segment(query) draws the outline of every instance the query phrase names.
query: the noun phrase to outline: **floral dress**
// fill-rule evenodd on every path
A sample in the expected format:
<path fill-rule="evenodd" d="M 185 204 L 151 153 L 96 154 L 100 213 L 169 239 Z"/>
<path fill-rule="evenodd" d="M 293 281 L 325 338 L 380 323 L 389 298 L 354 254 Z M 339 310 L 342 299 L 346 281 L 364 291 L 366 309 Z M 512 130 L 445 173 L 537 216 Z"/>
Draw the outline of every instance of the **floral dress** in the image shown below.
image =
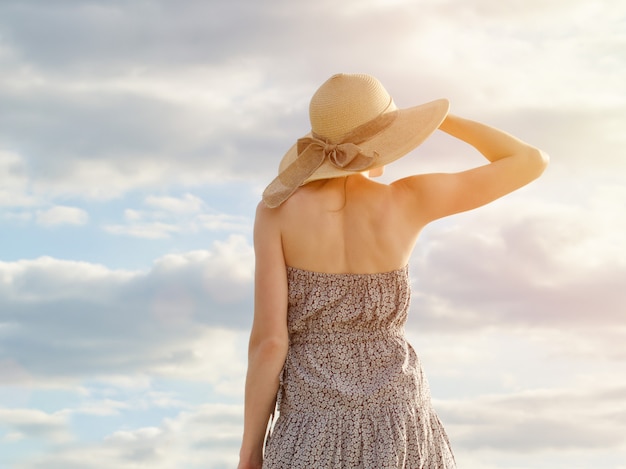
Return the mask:
<path fill-rule="evenodd" d="M 281 377 L 277 401 L 278 414 L 266 444 L 263 469 L 362 468 L 450 469 L 456 466 L 446 433 L 431 405 L 430 393 L 419 359 L 404 337 L 404 328 L 410 301 L 410 281 L 407 267 L 389 272 L 370 274 L 334 274 L 315 272 L 288 267 L 288 324 L 290 339 L 289 349 Z"/>

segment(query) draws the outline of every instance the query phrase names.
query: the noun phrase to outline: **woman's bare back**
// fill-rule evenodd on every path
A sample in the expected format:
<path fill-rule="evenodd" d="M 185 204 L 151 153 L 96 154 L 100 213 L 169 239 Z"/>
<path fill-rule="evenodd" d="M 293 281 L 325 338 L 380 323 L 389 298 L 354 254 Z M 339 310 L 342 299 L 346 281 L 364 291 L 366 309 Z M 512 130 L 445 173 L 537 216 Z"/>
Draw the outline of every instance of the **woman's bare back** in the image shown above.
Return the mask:
<path fill-rule="evenodd" d="M 396 192 L 392 186 L 374 182 L 361 173 L 351 176 L 312 182 L 302 187 L 280 209 L 279 219 L 284 257 L 287 265 L 306 270 L 334 273 L 371 273 L 392 271 L 405 266 L 408 262 L 418 231 L 413 224 L 407 222 L 407 214 L 398 202 Z"/>

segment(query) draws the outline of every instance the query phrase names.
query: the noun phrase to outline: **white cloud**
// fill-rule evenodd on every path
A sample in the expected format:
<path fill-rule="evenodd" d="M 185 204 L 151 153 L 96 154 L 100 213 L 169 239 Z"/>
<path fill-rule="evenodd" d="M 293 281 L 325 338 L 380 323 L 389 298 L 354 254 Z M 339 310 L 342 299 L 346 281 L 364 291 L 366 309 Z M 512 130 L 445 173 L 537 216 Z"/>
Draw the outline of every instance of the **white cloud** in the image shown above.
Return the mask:
<path fill-rule="evenodd" d="M 251 222 L 247 217 L 220 212 L 209 207 L 200 197 L 187 193 L 180 197 L 164 196 L 147 196 L 144 203 L 149 209 L 141 210 L 128 208 L 124 210 L 124 218 L 127 224 L 109 224 L 104 226 L 104 230 L 112 234 L 129 236 L 148 239 L 165 239 L 177 234 L 184 234 L 195 233 L 199 231 L 217 231 L 233 233 L 251 233 Z"/>
<path fill-rule="evenodd" d="M 249 220 L 244 217 L 231 215 L 224 213 L 206 213 L 198 216 L 194 221 L 194 225 L 210 231 L 219 231 L 234 232 L 251 231 L 251 225 Z"/>
<path fill-rule="evenodd" d="M 208 382 L 222 383 L 222 369 L 226 380 L 220 386 L 230 389 L 228 381 L 237 380 L 242 364 L 233 365 L 235 358 L 231 356 L 232 371 L 222 367 L 215 357 L 228 351 L 234 355 L 237 351 L 226 343 L 234 337 L 226 332 L 215 335 L 214 327 L 236 330 L 248 327 L 252 316 L 253 250 L 243 237 L 233 236 L 224 241 L 215 242 L 210 250 L 168 255 L 156 260 L 151 270 L 143 272 L 118 270 L 110 270 L 103 266 L 84 262 L 66 261 L 45 257 L 39 259 L 0 263 L 0 323 L 5 324 L 0 331 L 3 345 L 0 351 L 0 366 L 5 371 L 0 378 L 5 384 L 20 383 L 54 382 L 79 377 L 87 372 L 94 376 L 145 373 L 191 377 Z M 213 344 L 222 344 L 223 348 L 216 348 Z"/>
<path fill-rule="evenodd" d="M 181 231 L 181 227 L 174 224 L 158 222 L 138 223 L 133 221 L 130 225 L 113 224 L 104 226 L 104 230 L 110 234 L 119 235 L 125 235 L 133 237 L 148 239 L 166 239 L 171 237 L 172 235 Z"/>
<path fill-rule="evenodd" d="M 624 423 L 624 386 L 595 385 L 577 389 L 536 389 L 502 395 L 483 395 L 468 399 L 435 399 L 434 405 L 446 428 L 458 461 L 471 469 L 481 469 L 487 467 L 540 467 L 548 461 L 552 461 L 552 467 L 567 467 L 568 462 L 601 459 L 611 455 L 626 455 L 626 442 L 621 429 Z M 206 404 L 185 410 L 154 425 L 114 431 L 98 441 L 87 444 L 67 443 L 46 454 L 29 458 L 21 463 L 20 468 L 38 467 L 96 469 L 108 467 L 132 468 L 139 464 L 160 468 L 166 468 L 183 465 L 190 468 L 224 468 L 236 465 L 243 420 L 242 405 Z M 52 416 L 42 413 L 37 420 L 48 421 Z M 583 451 L 585 455 L 581 460 L 578 451 Z M 18 414 L 30 414 L 21 409 Z M 562 452 L 574 448 L 572 453 Z M 611 469 L 620 467 L 608 464 Z"/>
<path fill-rule="evenodd" d="M 17 440 L 25 438 L 32 438 L 48 440 L 58 443 L 65 442 L 71 440 L 67 418 L 60 414 L 51 414 L 35 409 L 8 409 L 0 407 L 0 427 L 4 427 L 9 429 L 11 435 L 10 440 Z"/>
<path fill-rule="evenodd" d="M 21 260 L 13 262 L 0 262 L 0 289 L 5 300 L 25 303 L 34 302 L 54 302 L 67 299 L 100 301 L 111 297 L 113 292 L 127 282 L 131 281 L 139 276 L 138 272 L 119 270 L 110 270 L 102 265 L 85 262 L 61 260 L 46 256 L 33 260 Z M 4 309 L 5 315 L 10 310 Z"/>
<path fill-rule="evenodd" d="M 146 198 L 145 203 L 149 206 L 159 210 L 176 213 L 193 213 L 202 211 L 205 205 L 203 200 L 193 194 L 187 193 L 181 197 L 157 196 L 150 196 Z"/>
<path fill-rule="evenodd" d="M 623 433 L 626 390 L 622 387 L 613 387 L 607 384 L 592 390 L 535 390 L 505 395 L 494 395 L 459 401 L 450 400 L 437 402 L 437 408 L 458 446 L 475 450 L 487 448 L 524 453 L 562 448 L 584 448 L 589 451 L 608 449 L 626 452 L 626 438 Z"/>
<path fill-rule="evenodd" d="M 122 11 L 112 5 L 101 19 L 85 8 L 51 11 L 8 9 L 3 16 L 15 36 L 14 48 L 31 55 L 31 67 L 8 65 L 12 73 L 0 74 L 0 83 L 13 110 L 1 119 L 0 141 L 7 147 L 26 146 L 29 159 L 20 161 L 20 184 L 28 184 L 34 194 L 55 198 L 65 194 L 108 199 L 142 188 L 188 187 L 241 178 L 268 182 L 284 149 L 308 129 L 306 107 L 312 91 L 329 75 L 340 70 L 369 72 L 381 77 L 401 106 L 440 96 L 450 96 L 454 111 L 480 118 L 497 118 L 495 125 L 510 116 L 524 116 L 511 129 L 514 133 L 539 132 L 541 144 L 587 162 L 590 151 L 602 158 L 619 146 L 608 141 L 607 133 L 617 138 L 624 123 L 624 64 L 614 58 L 623 45 L 618 22 L 624 6 L 580 1 L 508 5 L 506 9 L 487 1 L 431 3 L 410 6 L 396 2 L 346 2 L 328 25 L 326 35 L 309 34 L 327 9 L 327 1 L 306 6 L 307 14 L 281 1 L 268 3 L 262 10 L 248 1 L 245 15 L 255 17 L 254 27 L 219 51 L 209 46 L 221 25 L 198 25 L 195 19 L 184 14 L 171 24 L 170 6 L 157 2 L 154 7 L 130 6 Z M 91 24 L 90 29 L 76 31 L 99 52 L 97 63 L 84 50 L 53 35 L 45 44 L 28 36 L 28 14 L 48 19 L 49 30 L 75 28 L 75 24 Z M 125 230 L 121 224 L 111 225 L 111 232 L 160 239 L 173 235 L 171 227 L 145 224 Z M 157 42 L 166 39 L 158 25 L 167 19 L 168 27 L 181 33 L 167 39 L 167 46 L 145 49 L 145 42 L 136 42 L 136 27 Z M 242 18 L 230 7 L 191 2 L 188 12 L 221 10 L 223 25 Z M 126 41 L 122 44 L 109 42 L 98 21 L 114 24 Z M 192 210 L 199 201 L 162 198 L 152 202 Z M 268 33 L 276 22 L 289 25 L 290 42 Z M 17 203 L 19 193 L 28 204 L 29 192 L 13 190 L 0 198 Z M 368 35 L 343 33 L 352 29 L 374 31 Z M 292 60 L 306 49 L 309 60 Z M 385 61 L 371 62 L 369 55 L 385 56 Z M 393 30 L 379 26 L 393 20 Z M 193 46 L 185 42 L 195 30 Z M 108 67 L 115 72 L 99 73 L 100 67 Z M 135 23 L 135 14 L 144 19 L 139 27 Z M 354 50 L 371 51 L 361 58 Z M 224 226 L 212 220 L 208 226 Z"/>
<path fill-rule="evenodd" d="M 188 345 L 192 352 L 186 361 L 184 366 L 174 362 L 170 363 L 165 362 L 161 365 L 157 365 L 154 370 L 156 374 L 189 382 L 198 381 L 210 383 L 213 390 L 216 394 L 233 398 L 243 399 L 244 379 L 246 368 L 246 357 L 248 334 L 244 332 L 235 332 L 223 329 L 213 329 L 208 331 Z"/>
<path fill-rule="evenodd" d="M 60 16 L 51 12 L 31 11 L 32 15 L 50 15 L 49 28 L 75 28 L 74 23 L 64 24 L 71 17 L 82 17 L 93 26 L 84 37 L 101 53 L 93 67 L 67 70 L 61 57 L 74 64 L 91 63 L 93 56 L 53 36 L 46 45 L 15 28 L 29 16 L 25 11 L 6 11 L 5 18 L 20 17 L 6 26 L 17 33 L 14 46 L 34 54 L 34 67 L 14 67 L 0 79 L 13 112 L 3 118 L 2 127 L 7 143 L 28 142 L 29 160 L 24 173 L 38 192 L 57 195 L 69 193 L 107 199 L 141 187 L 203 184 L 230 178 L 269 179 L 279 157 L 293 140 L 307 129 L 306 106 L 312 92 L 328 75 L 339 70 L 366 71 L 380 76 L 403 106 L 432 97 L 451 96 L 453 109 L 479 117 L 531 110 L 548 120 L 546 130 L 552 129 L 551 143 L 562 140 L 559 121 L 549 114 L 558 108 L 566 114 L 576 112 L 605 131 L 610 112 L 624 114 L 624 64 L 614 59 L 622 46 L 618 19 L 623 6 L 584 2 L 519 5 L 505 9 L 479 1 L 414 6 L 352 2 L 342 5 L 347 12 L 330 19 L 325 36 L 310 35 L 327 6 L 324 2 L 308 6 L 307 14 L 282 2 L 271 2 L 261 12 L 250 2 L 245 15 L 260 13 L 263 20 L 219 52 L 208 46 L 220 25 L 199 25 L 190 16 L 179 17 L 173 27 L 182 33 L 168 39 L 168 46 L 144 51 L 145 44 L 131 34 L 123 46 L 102 40 L 102 27 L 87 9 L 79 8 Z M 128 32 L 137 13 L 156 22 L 142 21 L 140 29 L 157 41 L 165 39 L 160 28 L 154 30 L 170 7 L 157 2 L 156 7 L 128 7 L 124 15 L 114 14 L 107 21 L 124 23 L 118 27 Z M 287 41 L 268 33 L 276 20 L 294 35 Z M 368 50 L 387 59 L 379 63 L 354 54 L 354 50 Z M 596 155 L 604 145 L 594 129 L 585 140 L 596 142 Z M 239 14 L 222 6 L 225 24 Z M 191 30 L 199 35 L 193 46 L 183 44 Z M 584 137 L 564 127 L 568 140 L 579 141 Z M 49 74 L 49 58 L 57 54 L 55 74 Z M 371 35 L 343 34 L 351 29 L 374 31 Z M 90 138 L 76 138 L 77 122 Z M 210 7 L 193 1 L 188 12 Z M 232 60 L 206 60 L 222 52 Z M 537 127 L 536 121 L 526 121 L 520 131 Z M 310 60 L 292 60 L 305 49 Z M 116 72 L 98 73 L 99 67 L 110 66 Z M 393 31 L 379 26 L 393 19 Z M 186 50 L 182 56 L 172 50 Z"/>
<path fill-rule="evenodd" d="M 101 441 L 93 444 L 67 445 L 43 456 L 30 458 L 16 467 L 23 469 L 44 467 L 52 469 L 101 469 L 113 467 L 124 469 L 129 469 L 148 465 L 157 469 L 171 469 L 172 467 L 224 469 L 236 466 L 242 419 L 242 406 L 209 404 L 179 414 L 176 418 L 164 420 L 161 425 L 116 431 Z"/>
<path fill-rule="evenodd" d="M 84 210 L 76 207 L 62 206 L 55 206 L 46 210 L 38 210 L 36 213 L 36 222 L 40 225 L 47 227 L 62 225 L 83 225 L 87 223 L 89 218 L 88 213 Z"/>
<path fill-rule="evenodd" d="M 467 469 L 587 467 L 623 468 L 624 446 L 606 431 L 621 435 L 615 412 L 624 396 L 592 389 L 577 396 L 566 391 L 539 391 L 541 383 L 585 375 L 589 381 L 614 382 L 626 354 L 623 338 L 624 284 L 624 140 L 625 113 L 624 2 L 459 0 L 422 2 L 347 0 L 338 7 L 329 0 L 299 4 L 278 0 L 269 2 L 189 2 L 185 10 L 161 1 L 129 5 L 67 2 L 51 9 L 9 1 L 0 4 L 0 27 L 11 40 L 0 43 L 0 205 L 0 221 L 21 229 L 31 223 L 87 223 L 87 211 L 63 205 L 63 197 L 100 199 L 87 209 L 92 220 L 108 200 L 122 218 L 102 226 L 110 233 L 146 239 L 176 239 L 205 231 L 249 234 L 252 221 L 232 212 L 237 200 L 216 190 L 219 207 L 208 206 L 194 191 L 200 187 L 221 188 L 235 181 L 256 195 L 273 176 L 280 156 L 308 127 L 306 110 L 312 91 L 333 72 L 368 72 L 380 77 L 402 107 L 445 95 L 451 99 L 453 112 L 500 126 L 549 151 L 553 162 L 540 184 L 489 208 L 428 227 L 411 265 L 416 281 L 410 330 L 427 335 L 424 353 L 436 366 L 435 379 L 451 399 L 442 403 L 443 414 L 456 420 L 451 427 Z M 172 378 L 176 390 L 194 381 L 210 385 L 212 399 L 226 399 L 241 392 L 247 329 L 252 313 L 252 249 L 238 236 L 201 250 L 164 256 L 143 271 L 112 270 L 104 266 L 45 257 L 0 263 L 0 377 L 4 399 L 17 404 L 4 443 L 29 442 L 28 422 L 41 429 L 41 438 L 68 444 L 66 422 L 73 417 L 111 419 L 131 409 L 187 409 L 175 418 L 123 428 L 98 443 L 71 443 L 16 467 L 77 468 L 121 467 L 234 467 L 241 408 L 187 408 L 176 393 L 163 391 L 155 381 Z M 404 159 L 389 169 L 391 174 L 466 168 L 479 160 L 464 146 L 436 137 L 418 150 L 431 158 Z M 57 413 L 28 414 L 32 393 L 71 386 L 83 392 L 81 403 Z M 512 360 L 489 335 L 509 330 L 526 338 Z M 137 206 L 119 196 L 152 193 Z M 480 396 L 487 389 L 514 392 L 513 396 Z M 469 425 L 458 420 L 468 415 L 476 419 Z M 533 353 L 531 371 L 524 360 Z M 571 442 L 585 450 L 569 450 Z"/>
<path fill-rule="evenodd" d="M 621 285 L 626 279 L 626 259 L 619 237 L 626 225 L 612 216 L 626 197 L 623 188 L 597 190 L 590 203 L 574 206 L 556 201 L 531 199 L 528 195 L 507 198 L 479 211 L 439 222 L 427 229 L 414 258 L 417 293 L 416 302 L 434 315 L 438 311 L 442 318 L 454 318 L 455 327 L 475 327 L 524 325 L 528 327 L 558 327 L 565 330 L 616 326 L 620 324 L 626 301 Z"/>

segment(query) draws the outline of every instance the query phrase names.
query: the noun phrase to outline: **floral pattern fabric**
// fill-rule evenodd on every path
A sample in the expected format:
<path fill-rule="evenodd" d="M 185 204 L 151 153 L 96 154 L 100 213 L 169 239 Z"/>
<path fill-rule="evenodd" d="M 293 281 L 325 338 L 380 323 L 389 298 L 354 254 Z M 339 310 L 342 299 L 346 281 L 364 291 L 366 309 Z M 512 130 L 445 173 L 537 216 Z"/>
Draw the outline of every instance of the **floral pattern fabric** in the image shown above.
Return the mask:
<path fill-rule="evenodd" d="M 356 468 L 373 469 L 451 469 L 456 467 L 445 430 L 432 407 L 429 389 L 418 357 L 403 335 L 410 301 L 410 281 L 407 267 L 391 272 L 371 274 L 332 274 L 309 271 L 288 267 L 289 298 L 288 323 L 290 343 L 277 398 L 278 415 L 265 448 L 264 469 Z"/>

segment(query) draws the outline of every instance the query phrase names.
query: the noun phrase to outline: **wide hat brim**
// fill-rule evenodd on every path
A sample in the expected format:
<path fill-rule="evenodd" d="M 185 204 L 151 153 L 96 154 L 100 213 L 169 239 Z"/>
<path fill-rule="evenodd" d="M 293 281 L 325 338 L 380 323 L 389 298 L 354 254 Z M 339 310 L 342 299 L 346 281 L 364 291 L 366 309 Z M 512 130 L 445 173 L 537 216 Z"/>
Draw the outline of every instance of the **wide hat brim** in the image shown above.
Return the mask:
<path fill-rule="evenodd" d="M 449 110 L 449 103 L 447 99 L 441 99 L 409 108 L 397 109 L 392 101 L 387 110 L 372 122 L 386 121 L 388 117 L 391 123 L 381 126 L 381 130 L 363 139 L 359 138 L 357 149 L 359 155 L 370 155 L 371 160 L 350 169 L 344 164 L 337 165 L 337 159 L 325 158 L 323 153 L 319 154 L 322 159 L 317 163 L 308 159 L 307 150 L 300 156 L 298 152 L 298 143 L 294 144 L 283 157 L 279 166 L 279 174 L 267 187 L 263 193 L 263 199 L 266 205 L 271 208 L 279 206 L 295 192 L 298 187 L 312 181 L 346 176 L 359 171 L 371 170 L 388 164 L 407 154 L 418 146 L 432 134 L 444 120 Z M 352 133 L 341 140 L 341 145 L 355 145 L 350 140 Z M 308 133 L 304 138 L 317 137 L 312 133 Z"/>
<path fill-rule="evenodd" d="M 397 109 L 398 115 L 390 125 L 382 131 L 368 140 L 357 145 L 365 152 L 376 152 L 378 155 L 373 163 L 368 169 L 374 169 L 391 163 L 415 149 L 429 137 L 442 123 L 449 111 L 449 101 L 444 98 L 409 108 Z M 330 161 L 324 161 L 320 167 L 308 178 L 302 184 L 317 180 L 345 176 L 353 173 L 334 166 Z M 298 158 L 297 144 L 294 144 L 283 157 L 279 165 L 279 174 Z M 313 134 L 309 133 L 304 137 L 309 137 Z"/>

